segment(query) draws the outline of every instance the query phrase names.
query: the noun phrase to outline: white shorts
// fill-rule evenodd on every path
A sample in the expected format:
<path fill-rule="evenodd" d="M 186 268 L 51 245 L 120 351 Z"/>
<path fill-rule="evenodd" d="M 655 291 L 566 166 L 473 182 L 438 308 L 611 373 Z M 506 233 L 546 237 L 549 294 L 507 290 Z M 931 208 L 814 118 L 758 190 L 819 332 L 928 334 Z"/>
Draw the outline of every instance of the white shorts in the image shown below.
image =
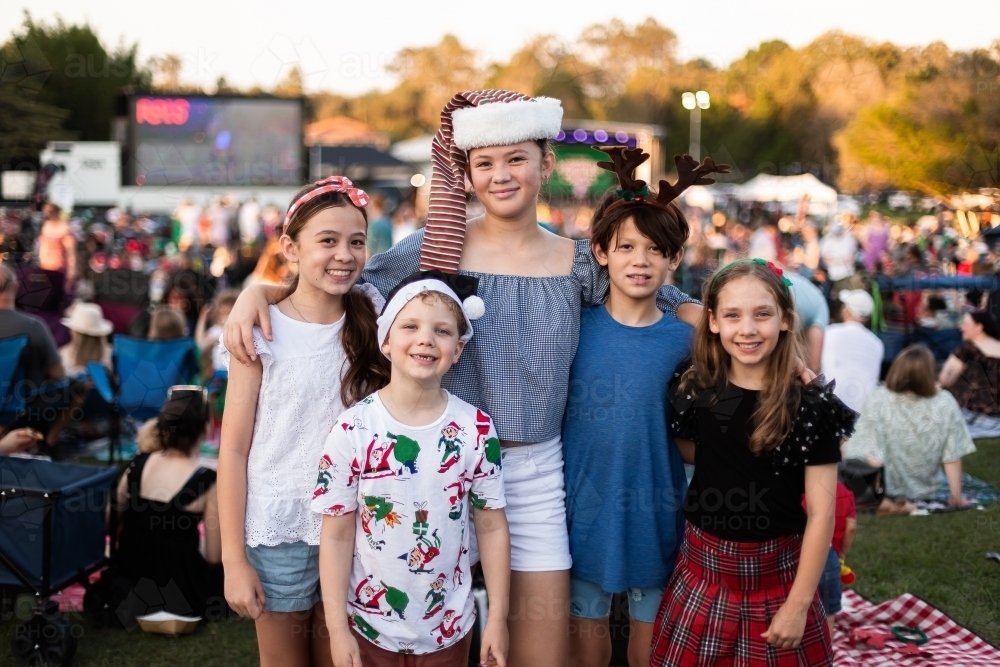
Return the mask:
<path fill-rule="evenodd" d="M 511 570 L 524 572 L 540 572 L 570 570 L 572 563 L 569 550 L 568 531 L 566 521 L 566 498 L 561 437 L 544 442 L 502 449 L 502 457 L 506 503 L 505 511 L 511 535 Z M 473 530 L 470 552 L 474 562 L 478 561 L 478 548 Z"/>

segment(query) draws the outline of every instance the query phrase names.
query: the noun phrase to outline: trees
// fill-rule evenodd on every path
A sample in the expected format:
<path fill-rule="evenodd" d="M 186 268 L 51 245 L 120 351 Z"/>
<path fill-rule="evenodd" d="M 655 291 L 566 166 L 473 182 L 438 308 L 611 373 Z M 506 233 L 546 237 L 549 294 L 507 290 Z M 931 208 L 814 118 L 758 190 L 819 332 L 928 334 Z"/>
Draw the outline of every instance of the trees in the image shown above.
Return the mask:
<path fill-rule="evenodd" d="M 106 140 L 110 137 L 114 95 L 121 87 L 132 86 L 147 90 L 151 82 L 151 73 L 137 62 L 137 45 L 120 44 L 111 52 L 107 51 L 89 25 L 68 25 L 58 18 L 55 24 L 35 22 L 27 12 L 21 30 L 15 33 L 4 48 L 4 52 L 20 59 L 27 71 L 47 71 L 47 76 L 36 75 L 30 78 L 38 83 L 29 88 L 20 82 L 19 87 L 39 102 L 70 111 L 63 125 L 83 140 Z"/>
<path fill-rule="evenodd" d="M 0 138 L 5 164 L 12 160 L 36 162 L 39 151 L 48 140 L 75 138 L 83 140 L 107 140 L 110 136 L 115 92 L 126 85 L 148 90 L 152 74 L 137 63 L 137 45 L 128 46 L 121 44 L 109 53 L 89 25 L 68 25 L 58 18 L 55 24 L 36 23 L 26 11 L 23 25 L 2 47 L 4 85 L 0 113 L 4 137 Z"/>

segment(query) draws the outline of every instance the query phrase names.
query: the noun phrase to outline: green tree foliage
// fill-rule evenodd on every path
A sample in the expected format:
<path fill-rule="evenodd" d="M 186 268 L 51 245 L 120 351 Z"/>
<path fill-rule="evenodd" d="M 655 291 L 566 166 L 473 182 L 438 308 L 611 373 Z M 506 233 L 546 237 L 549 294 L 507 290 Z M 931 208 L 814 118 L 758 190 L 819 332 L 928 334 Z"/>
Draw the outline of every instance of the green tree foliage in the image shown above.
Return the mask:
<path fill-rule="evenodd" d="M 74 139 L 75 135 L 63 128 L 63 123 L 69 115 L 68 111 L 42 103 L 32 101 L 14 84 L 0 83 L 0 164 L 7 168 L 16 168 L 23 165 L 36 166 L 39 151 L 48 141 Z"/>
<path fill-rule="evenodd" d="M 111 133 L 114 96 L 119 89 L 130 86 L 140 89 L 149 89 L 152 74 L 138 63 L 136 43 L 130 46 L 121 44 L 109 52 L 89 25 L 68 25 L 58 18 L 54 24 L 36 22 L 26 11 L 23 25 L 3 47 L 3 81 L 15 84 L 18 92 L 26 101 L 37 103 L 68 111 L 62 126 L 81 140 L 108 140 Z"/>
<path fill-rule="evenodd" d="M 506 62 L 480 65 L 477 53 L 449 35 L 436 45 L 402 50 L 389 68 L 400 79 L 397 88 L 351 98 L 323 95 L 314 107 L 319 117 L 338 114 L 352 115 L 399 139 L 437 130 L 439 109 L 454 92 L 481 85 L 561 98 L 566 117 L 657 124 L 667 129 L 666 154 L 687 152 L 690 114 L 679 103 L 683 91 L 707 90 L 713 103 L 702 115 L 703 150 L 733 162 L 745 177 L 759 172 L 796 173 L 808 170 L 850 192 L 890 187 L 936 192 L 997 185 L 1000 136 L 1000 40 L 989 49 L 957 53 L 938 43 L 915 48 L 872 42 L 833 30 L 798 50 L 779 40 L 765 41 L 722 70 L 703 60 L 682 61 L 677 54 L 677 35 L 651 18 L 631 26 L 617 20 L 587 28 L 574 42 L 543 34 L 532 38 Z"/>

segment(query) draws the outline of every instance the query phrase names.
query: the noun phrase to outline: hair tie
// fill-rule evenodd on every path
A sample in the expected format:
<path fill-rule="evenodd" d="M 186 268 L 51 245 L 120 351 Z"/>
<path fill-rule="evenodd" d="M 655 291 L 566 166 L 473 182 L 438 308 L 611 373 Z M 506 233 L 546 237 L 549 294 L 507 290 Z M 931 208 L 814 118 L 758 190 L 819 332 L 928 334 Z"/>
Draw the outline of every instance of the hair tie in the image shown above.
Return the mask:
<path fill-rule="evenodd" d="M 792 286 L 792 281 L 784 275 L 784 270 L 771 262 L 760 258 L 755 258 L 751 259 L 743 259 L 735 260 L 718 271 L 711 281 L 709 289 L 713 289 L 719 277 L 738 264 L 753 263 L 768 269 L 781 280 L 786 292 L 789 293 Z"/>
<path fill-rule="evenodd" d="M 365 208 L 368 204 L 370 199 L 366 192 L 354 186 L 351 180 L 344 176 L 332 176 L 314 183 L 316 188 L 303 194 L 292 202 L 286 213 L 283 224 L 283 233 L 294 214 L 305 204 L 315 198 L 324 194 L 339 192 L 347 195 L 356 208 Z"/>

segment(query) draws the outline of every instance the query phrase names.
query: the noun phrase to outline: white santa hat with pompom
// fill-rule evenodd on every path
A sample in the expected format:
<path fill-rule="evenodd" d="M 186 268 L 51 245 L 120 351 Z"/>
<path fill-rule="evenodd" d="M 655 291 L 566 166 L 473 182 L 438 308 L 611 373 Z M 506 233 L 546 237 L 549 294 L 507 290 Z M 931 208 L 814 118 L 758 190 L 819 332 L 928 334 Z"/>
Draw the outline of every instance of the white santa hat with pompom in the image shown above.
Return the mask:
<path fill-rule="evenodd" d="M 436 292 L 452 299 L 459 306 L 466 320 L 466 333 L 459 339 L 467 343 L 473 336 L 472 320 L 480 318 L 485 312 L 485 304 L 476 293 L 478 286 L 478 278 L 470 276 L 433 270 L 418 272 L 403 280 L 389 293 L 382 311 L 377 320 L 379 346 L 384 344 L 392 324 L 409 301 L 423 293 Z"/>

